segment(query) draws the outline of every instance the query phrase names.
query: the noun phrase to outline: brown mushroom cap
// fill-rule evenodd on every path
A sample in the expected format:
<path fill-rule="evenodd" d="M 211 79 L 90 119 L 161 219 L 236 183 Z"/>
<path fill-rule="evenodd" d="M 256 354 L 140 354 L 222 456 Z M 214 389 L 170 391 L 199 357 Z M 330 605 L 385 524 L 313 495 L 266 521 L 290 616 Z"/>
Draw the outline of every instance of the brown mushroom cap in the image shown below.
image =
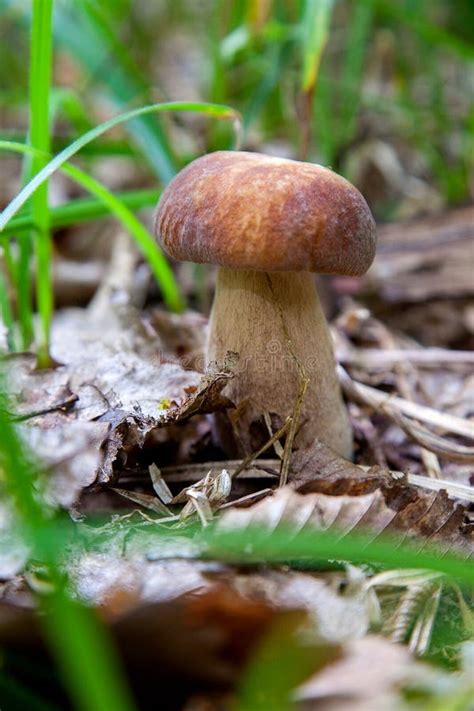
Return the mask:
<path fill-rule="evenodd" d="M 346 180 L 329 169 L 313 164 L 271 157 L 256 153 L 221 151 L 206 155 L 192 162 L 173 179 L 162 195 L 155 217 L 155 232 L 167 253 L 177 260 L 214 264 L 230 268 L 263 271 L 304 271 L 348 275 L 360 275 L 366 272 L 374 259 L 376 239 L 375 224 L 368 205 L 359 191 Z"/>

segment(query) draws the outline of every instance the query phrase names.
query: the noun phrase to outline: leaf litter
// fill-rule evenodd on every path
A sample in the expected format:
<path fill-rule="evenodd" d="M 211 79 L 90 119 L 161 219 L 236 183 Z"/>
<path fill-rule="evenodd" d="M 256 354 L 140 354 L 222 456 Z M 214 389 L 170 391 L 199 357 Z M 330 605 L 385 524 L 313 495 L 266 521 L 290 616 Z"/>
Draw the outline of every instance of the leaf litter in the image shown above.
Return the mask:
<path fill-rule="evenodd" d="M 173 317 L 156 308 L 143 309 L 143 279 L 138 290 L 132 276 L 138 265 L 118 239 L 119 253 L 103 286 L 88 309 L 66 309 L 56 315 L 51 353 L 60 364 L 56 369 L 36 371 L 33 356 L 21 353 L 4 359 L 11 394 L 10 409 L 35 460 L 41 462 L 46 501 L 70 511 L 77 525 L 94 543 L 94 551 L 78 545 L 63 563 L 76 596 L 98 608 L 118 641 L 134 686 L 159 668 L 166 693 L 177 693 L 166 678 L 178 678 L 192 695 L 204 680 L 230 689 L 277 617 L 303 613 L 305 635 L 326 649 L 331 663 L 314 664 L 315 676 L 294 694 L 300 708 L 371 708 L 365 690 L 371 688 L 374 709 L 399 698 L 399 688 L 417 676 L 430 686 L 428 669 L 411 656 L 428 652 L 444 585 L 434 573 L 401 571 L 376 572 L 369 568 L 340 565 L 333 571 L 296 571 L 283 566 L 243 570 L 218 560 L 202 560 L 203 550 L 180 533 L 191 521 L 205 527 L 214 519 L 237 534 L 258 521 L 273 529 L 286 522 L 295 529 L 335 530 L 340 537 L 367 530 L 374 538 L 387 531 L 399 539 L 415 541 L 420 549 L 432 541 L 440 550 L 472 557 L 472 466 L 474 450 L 472 352 L 445 347 L 425 348 L 401 330 L 390 330 L 351 297 L 332 326 L 340 377 L 356 435 L 356 463 L 346 462 L 320 443 L 288 456 L 288 431 L 297 426 L 297 412 L 276 434 L 270 430 L 267 446 L 240 461 L 227 461 L 212 447 L 210 414 L 232 410 L 233 405 L 225 396 L 225 385 L 232 376 L 232 359 L 214 372 L 203 374 L 204 318 L 191 312 Z M 5 506 L 0 529 L 3 612 L 0 616 L 0 640 L 17 640 L 11 621 L 21 596 L 32 605 L 33 577 L 24 573 L 29 551 L 11 533 L 11 514 Z M 465 631 L 472 622 L 463 592 L 459 591 L 458 615 Z M 102 526 L 88 526 L 95 503 L 109 514 Z M 175 541 L 156 537 L 157 526 L 176 532 Z M 381 632 L 394 642 L 409 641 L 409 650 L 372 633 Z M 387 285 L 380 295 L 394 303 L 394 292 Z M 153 642 L 146 629 L 151 619 L 156 620 Z M 385 269 L 383 252 L 372 279 Z M 205 645 L 214 634 L 226 643 Z M 418 292 L 406 291 L 407 299 L 419 299 Z M 375 673 L 368 679 L 367 658 Z"/>

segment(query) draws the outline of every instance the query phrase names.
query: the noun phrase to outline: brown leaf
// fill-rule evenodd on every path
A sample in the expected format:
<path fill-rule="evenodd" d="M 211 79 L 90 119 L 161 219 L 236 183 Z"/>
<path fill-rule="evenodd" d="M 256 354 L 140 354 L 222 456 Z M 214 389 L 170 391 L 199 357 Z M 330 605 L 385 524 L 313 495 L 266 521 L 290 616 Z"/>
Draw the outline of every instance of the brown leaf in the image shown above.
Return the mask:
<path fill-rule="evenodd" d="M 380 467 L 373 467 L 366 473 L 361 468 L 338 455 L 326 445 L 316 439 L 312 446 L 294 453 L 291 464 L 290 482 L 299 491 L 305 492 L 305 485 L 309 485 L 308 491 L 314 491 L 313 485 L 318 486 L 317 491 L 323 493 L 360 495 L 373 491 L 392 480 L 390 473 Z"/>
<path fill-rule="evenodd" d="M 472 555 L 473 527 L 466 524 L 467 512 L 465 507 L 452 501 L 445 490 L 433 492 L 409 485 L 405 476 L 396 474 L 377 466 L 366 471 L 343 459 L 324 444 L 316 441 L 312 447 L 294 454 L 292 486 L 302 494 L 322 494 L 339 498 L 339 505 L 352 505 L 354 514 L 362 511 L 369 500 L 359 501 L 357 497 L 372 495 L 370 518 L 364 515 L 364 525 L 380 533 L 387 525 L 389 530 L 402 531 L 411 536 L 420 536 L 420 546 L 429 540 L 446 550 L 452 547 L 464 552 L 468 556 Z M 325 506 L 335 506 L 327 499 Z M 375 517 L 373 505 L 379 512 Z"/>
<path fill-rule="evenodd" d="M 341 536 L 354 532 L 371 532 L 378 535 L 384 532 L 397 533 L 418 539 L 421 547 L 430 542 L 445 550 L 452 548 L 468 557 L 472 555 L 472 530 L 463 534 L 464 508 L 453 504 L 444 492 L 426 495 L 420 495 L 415 491 L 411 500 L 397 494 L 391 497 L 378 488 L 367 494 L 351 495 L 334 495 L 318 493 L 299 494 L 289 486 L 281 489 L 274 495 L 246 509 L 226 510 L 218 525 L 237 530 L 256 524 L 265 524 L 274 528 L 283 522 L 300 530 L 307 526 L 325 530 L 333 530 Z M 322 486 L 327 492 L 330 487 L 323 482 Z M 317 490 L 317 481 L 314 486 Z"/>
<path fill-rule="evenodd" d="M 28 438 L 45 470 L 56 473 L 48 486 L 50 500 L 67 507 L 75 502 L 81 489 L 95 482 L 108 483 L 113 476 L 113 467 L 118 456 L 125 459 L 130 451 L 142 447 L 147 436 L 155 430 L 186 421 L 194 415 L 231 407 L 231 403 L 220 394 L 231 374 L 225 372 L 204 377 L 175 363 L 165 362 L 158 341 L 142 330 L 140 321 L 129 309 L 125 320 L 112 309 L 109 319 L 99 318 L 85 310 L 70 309 L 60 312 L 53 325 L 52 351 L 64 365 L 55 369 L 35 371 L 35 357 L 29 354 L 20 354 L 7 358 L 4 365 L 8 374 L 12 413 L 18 417 L 26 418 L 33 429 Z M 86 430 L 91 434 L 96 459 L 91 459 L 91 448 L 84 438 Z M 59 465 L 63 459 L 68 461 L 59 474 Z M 71 454 L 77 436 L 76 457 Z M 178 407 L 169 407 L 178 401 Z"/>
<path fill-rule="evenodd" d="M 201 381 L 198 387 L 179 407 L 170 410 L 161 417 L 159 422 L 159 426 L 164 426 L 184 421 L 197 414 L 205 414 L 224 410 L 228 408 L 234 407 L 232 402 L 226 397 L 222 395 L 222 390 L 224 389 L 232 375 L 226 372 L 222 372 L 204 376 Z"/>
<path fill-rule="evenodd" d="M 8 391 L 11 396 L 11 412 L 19 419 L 27 419 L 34 418 L 35 424 L 45 426 L 55 426 L 57 420 L 64 420 L 62 413 L 66 410 L 70 410 L 77 398 L 70 388 L 69 379 L 69 374 L 66 369 L 61 367 L 42 370 L 36 370 L 36 357 L 32 354 L 22 353 L 7 357 L 0 366 L 7 372 Z"/>

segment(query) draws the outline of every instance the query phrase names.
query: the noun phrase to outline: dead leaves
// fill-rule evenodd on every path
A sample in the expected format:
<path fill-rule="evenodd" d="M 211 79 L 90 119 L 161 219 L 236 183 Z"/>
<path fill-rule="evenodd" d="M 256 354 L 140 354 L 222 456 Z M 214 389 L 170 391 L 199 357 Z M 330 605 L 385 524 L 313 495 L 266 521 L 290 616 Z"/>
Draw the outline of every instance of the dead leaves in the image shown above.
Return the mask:
<path fill-rule="evenodd" d="M 83 488 L 92 485 L 103 462 L 103 443 L 108 439 L 109 427 L 108 423 L 75 421 L 68 424 L 63 422 L 54 428 L 48 429 L 22 426 L 21 431 L 26 446 L 36 461 L 41 462 L 46 475 L 43 480 L 45 501 L 52 506 L 72 507 L 76 502 Z"/>
<path fill-rule="evenodd" d="M 126 325 L 111 316 L 109 325 L 88 315 L 86 311 L 70 310 L 61 313 L 55 326 L 52 347 L 53 352 L 62 365 L 54 369 L 36 371 L 34 356 L 23 354 L 6 358 L 2 367 L 7 371 L 12 415 L 22 421 L 24 436 L 34 455 L 49 475 L 47 487 L 49 502 L 69 508 L 75 503 L 82 490 L 96 482 L 106 483 L 111 481 L 116 460 L 126 461 L 129 452 L 144 445 L 147 438 L 161 429 L 186 422 L 195 415 L 222 410 L 232 405 L 221 393 L 232 374 L 225 372 L 203 376 L 176 363 L 172 363 L 161 349 L 159 336 L 140 327 L 139 317 L 131 324 L 133 313 L 128 310 Z"/>
<path fill-rule="evenodd" d="M 357 496 L 314 493 L 299 494 L 288 486 L 270 497 L 244 510 L 231 510 L 224 513 L 218 525 L 237 532 L 257 524 L 274 530 L 279 524 L 286 524 L 296 532 L 305 528 L 317 530 L 334 531 L 335 535 L 344 537 L 352 533 L 371 532 L 376 536 L 384 533 L 397 534 L 399 539 L 418 537 L 417 542 L 421 548 L 431 543 L 443 550 L 455 550 L 469 557 L 473 555 L 472 536 L 462 533 L 464 514 L 462 507 L 455 507 L 443 492 L 425 497 L 416 496 L 408 504 L 399 499 L 390 502 L 394 508 L 388 505 L 383 493 L 379 490 Z"/>
<path fill-rule="evenodd" d="M 187 388 L 186 392 L 188 396 L 181 406 L 169 409 L 159 420 L 159 426 L 164 426 L 185 421 L 194 415 L 210 413 L 224 410 L 233 406 L 230 400 L 226 397 L 222 395 L 222 391 L 232 376 L 230 372 L 218 372 L 211 375 L 203 376 L 198 386 L 192 386 Z"/>
<path fill-rule="evenodd" d="M 95 603 L 118 651 L 128 680 L 140 709 L 156 708 L 157 697 L 161 708 L 181 709 L 198 694 L 209 700 L 209 693 L 220 707 L 226 708 L 238 698 L 249 700 L 248 708 L 275 708 L 277 693 L 280 700 L 288 695 L 297 710 L 334 709 L 360 711 L 368 709 L 399 708 L 402 688 L 430 689 L 434 696 L 446 689 L 447 677 L 443 677 L 442 689 L 436 692 L 429 667 L 414 659 L 407 648 L 366 632 L 370 621 L 363 575 L 354 571 L 345 592 L 338 592 L 337 587 L 343 579 L 342 574 L 330 580 L 305 573 L 278 571 L 232 574 L 224 570 L 213 581 L 201 573 L 189 578 L 189 572 L 197 564 L 170 562 L 167 576 L 162 577 L 161 598 L 144 600 L 135 589 L 137 574 L 131 565 L 103 571 L 105 560 L 97 556 L 89 570 L 95 581 Z M 27 604 L 21 607 L 3 601 L 0 605 L 0 642 L 7 665 L 11 654 L 30 664 L 39 652 L 45 661 L 44 641 L 36 613 Z M 179 585 L 186 581 L 189 585 L 185 594 L 180 593 Z M 175 591 L 169 583 L 171 573 L 179 586 Z M 466 673 L 460 683 L 463 689 L 468 680 Z M 276 680 L 270 684 L 262 682 L 269 677 Z M 86 571 L 82 568 L 79 589 Z M 436 669 L 437 679 L 444 673 Z M 459 687 L 451 685 L 451 693 Z"/>
<path fill-rule="evenodd" d="M 334 530 L 339 537 L 355 532 L 369 531 L 377 536 L 385 532 L 403 538 L 416 539 L 420 548 L 433 543 L 441 550 L 455 550 L 468 558 L 473 554 L 473 527 L 467 523 L 465 508 L 449 499 L 446 491 L 430 492 L 408 485 L 404 477 L 376 467 L 365 471 L 341 458 L 318 441 L 311 449 L 299 453 L 294 457 L 292 486 L 287 486 L 260 502 L 244 510 L 232 509 L 224 513 L 218 525 L 238 531 L 256 524 L 268 526 L 272 530 L 282 523 L 289 524 L 296 532 L 308 526 L 322 530 Z"/>

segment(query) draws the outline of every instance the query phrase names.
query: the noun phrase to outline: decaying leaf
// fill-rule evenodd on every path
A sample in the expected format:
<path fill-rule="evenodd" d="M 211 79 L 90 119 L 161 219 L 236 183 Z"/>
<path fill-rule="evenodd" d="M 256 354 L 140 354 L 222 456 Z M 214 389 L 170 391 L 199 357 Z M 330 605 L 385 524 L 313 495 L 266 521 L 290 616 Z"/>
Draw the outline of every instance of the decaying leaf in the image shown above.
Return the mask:
<path fill-rule="evenodd" d="M 11 396 L 11 405 L 12 415 L 21 420 L 35 419 L 35 423 L 39 425 L 54 426 L 58 420 L 64 420 L 64 413 L 70 410 L 77 400 L 77 396 L 72 391 L 69 384 L 70 375 L 65 368 L 41 370 L 36 370 L 36 357 L 32 354 L 18 354 L 7 358 L 0 363 L 2 370 L 6 372 L 8 389 Z"/>
<path fill-rule="evenodd" d="M 382 486 L 393 479 L 389 472 L 380 467 L 373 467 L 364 473 L 361 468 L 338 455 L 326 445 L 319 440 L 315 440 L 311 447 L 300 450 L 293 455 L 291 465 L 291 472 L 290 481 L 296 489 L 304 491 L 305 483 L 309 485 L 318 482 L 323 486 L 325 481 L 334 493 L 348 493 L 356 495 L 360 493 L 368 493 Z M 343 488 L 336 488 L 336 482 Z"/>
<path fill-rule="evenodd" d="M 226 408 L 232 405 L 221 393 L 232 374 L 225 372 L 203 376 L 176 363 L 167 362 L 157 335 L 138 330 L 137 322 L 111 317 L 109 323 L 94 317 L 87 318 L 87 311 L 69 309 L 62 312 L 53 329 L 52 349 L 61 366 L 53 369 L 36 371 L 34 357 L 26 353 L 12 356 L 3 362 L 8 374 L 11 408 L 14 415 L 27 421 L 27 438 L 44 469 L 56 472 L 56 479 L 48 488 L 51 502 L 65 506 L 73 505 L 81 490 L 95 482 L 106 483 L 112 478 L 114 462 L 119 454 L 124 458 L 131 449 L 143 446 L 147 436 L 155 430 L 187 421 L 194 415 Z M 85 433 L 89 433 L 96 459 L 91 459 L 91 449 Z"/>
<path fill-rule="evenodd" d="M 316 529 L 333 530 L 340 535 L 348 535 L 353 532 L 370 531 L 377 535 L 386 532 L 417 539 L 421 548 L 429 542 L 444 550 L 454 549 L 469 558 L 473 554 L 472 531 L 462 532 L 465 512 L 462 506 L 455 506 L 443 491 L 433 494 L 421 495 L 414 491 L 411 497 L 406 495 L 406 487 L 383 490 L 375 489 L 371 493 L 354 495 L 313 493 L 299 494 L 289 486 L 247 509 L 227 510 L 218 525 L 237 531 L 253 524 L 265 524 L 273 529 L 283 522 L 292 526 L 297 530 L 310 526 Z M 331 485 L 323 480 L 320 488 L 329 493 Z M 365 480 L 370 489 L 370 480 Z M 316 481 L 314 488 L 318 488 Z"/>
<path fill-rule="evenodd" d="M 69 507 L 76 502 L 82 490 L 95 482 L 103 459 L 102 444 L 107 438 L 110 426 L 106 423 L 77 421 L 69 423 L 62 423 L 51 429 L 22 425 L 21 432 L 31 454 L 47 474 L 44 480 L 44 493 L 46 501 L 51 505 Z"/>
<path fill-rule="evenodd" d="M 230 576 L 230 584 L 237 592 L 253 599 L 263 600 L 279 609 L 304 609 L 309 615 L 305 633 L 315 640 L 338 644 L 364 636 L 373 622 L 373 598 L 365 585 L 366 579 L 362 572 L 355 568 L 350 568 L 345 572 L 329 575 L 280 570 L 253 571 L 246 574 L 242 572 Z M 341 591 L 343 582 L 345 589 Z"/>
<path fill-rule="evenodd" d="M 193 387 L 188 389 L 188 396 L 181 406 L 169 410 L 163 414 L 159 421 L 159 426 L 164 426 L 184 421 L 196 414 L 204 414 L 223 410 L 233 406 L 230 400 L 226 397 L 222 395 L 222 391 L 233 374 L 226 372 L 217 373 L 203 376 L 198 386 Z"/>

